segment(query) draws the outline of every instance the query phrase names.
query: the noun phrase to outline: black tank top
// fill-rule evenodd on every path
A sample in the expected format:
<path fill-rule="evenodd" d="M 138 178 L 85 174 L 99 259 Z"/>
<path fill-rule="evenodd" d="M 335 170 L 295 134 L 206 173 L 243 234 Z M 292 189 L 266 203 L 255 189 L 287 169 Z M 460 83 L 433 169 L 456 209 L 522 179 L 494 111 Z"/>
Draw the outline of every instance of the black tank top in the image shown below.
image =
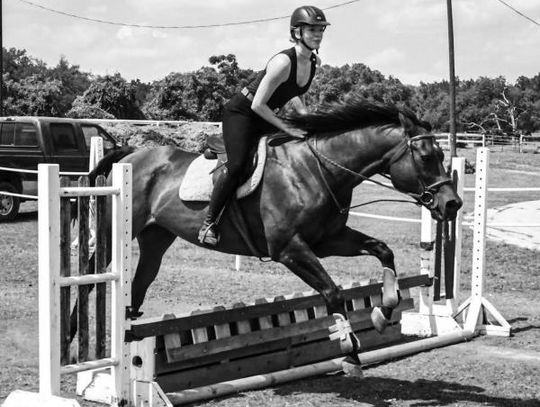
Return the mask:
<path fill-rule="evenodd" d="M 299 87 L 296 80 L 297 72 L 297 58 L 295 48 L 294 47 L 282 51 L 278 54 L 284 54 L 288 56 L 291 61 L 290 75 L 286 81 L 279 85 L 268 101 L 268 105 L 272 110 L 283 107 L 288 101 L 294 97 L 306 93 L 309 88 L 315 73 L 317 60 L 316 55 L 312 53 L 310 58 L 311 62 L 311 69 L 309 79 L 304 87 Z M 246 86 L 249 91 L 253 94 L 255 94 L 263 78 L 266 73 L 266 69 L 258 73 L 255 79 Z"/>

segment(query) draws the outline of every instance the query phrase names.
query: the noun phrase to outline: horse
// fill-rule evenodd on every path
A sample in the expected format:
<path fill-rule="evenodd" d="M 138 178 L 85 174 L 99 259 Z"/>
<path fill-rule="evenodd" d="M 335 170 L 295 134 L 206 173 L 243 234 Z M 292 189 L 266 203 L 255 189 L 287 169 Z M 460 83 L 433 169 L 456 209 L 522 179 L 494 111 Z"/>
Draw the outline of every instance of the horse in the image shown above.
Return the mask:
<path fill-rule="evenodd" d="M 374 308 L 371 317 L 376 330 L 382 332 L 399 300 L 393 252 L 386 243 L 346 226 L 354 187 L 374 175 L 380 174 L 389 178 L 395 189 L 413 198 L 414 202 L 427 208 L 435 220 L 453 220 L 463 203 L 443 165 L 443 153 L 432 134 L 430 125 L 418 119 L 411 110 L 390 105 L 353 98 L 345 102 L 330 104 L 312 113 L 287 117 L 289 124 L 305 130 L 307 137 L 267 146 L 267 158 L 261 182 L 252 194 L 228 204 L 222 215 L 219 225 L 220 240 L 213 250 L 236 255 L 267 257 L 282 264 L 320 294 L 326 303 L 328 313 L 346 320 L 345 304 L 340 290 L 318 259 L 330 256 L 352 256 L 373 255 L 380 261 L 383 271 L 382 306 Z M 91 182 L 100 174 L 108 174 L 114 162 L 131 163 L 133 173 L 133 192 L 132 233 L 139 243 L 140 255 L 132 283 L 131 318 L 138 318 L 148 288 L 157 276 L 163 256 L 177 236 L 199 247 L 198 232 L 206 213 L 207 202 L 184 202 L 178 198 L 178 188 L 189 165 L 199 155 L 171 146 L 149 149 L 122 148 L 104 157 L 90 175 Z M 341 322 L 346 340 L 342 348 L 346 363 L 359 367 L 359 342 L 350 328 Z M 249 240 L 236 224 L 239 213 L 249 231 Z"/>

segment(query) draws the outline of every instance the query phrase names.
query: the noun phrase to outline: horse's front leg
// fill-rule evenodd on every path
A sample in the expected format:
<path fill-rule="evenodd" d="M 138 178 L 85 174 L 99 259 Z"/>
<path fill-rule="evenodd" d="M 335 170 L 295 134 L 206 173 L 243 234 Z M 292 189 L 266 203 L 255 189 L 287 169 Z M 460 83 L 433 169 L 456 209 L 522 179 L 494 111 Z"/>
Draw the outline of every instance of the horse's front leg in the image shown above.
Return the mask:
<path fill-rule="evenodd" d="M 337 324 L 332 327 L 335 332 L 329 337 L 332 339 L 339 339 L 342 351 L 348 355 L 343 364 L 344 371 L 350 375 L 358 376 L 362 375 L 358 354 L 360 350 L 360 342 L 350 327 L 350 325 L 346 318 L 346 312 L 344 299 L 340 290 L 323 267 L 311 249 L 301 237 L 295 235 L 280 251 L 276 258 L 311 287 L 321 294 L 327 306 L 328 311 L 328 315 L 334 315 Z"/>
<path fill-rule="evenodd" d="M 371 316 L 374 326 L 378 332 L 383 332 L 390 320 L 393 309 L 398 305 L 400 301 L 397 282 L 397 275 L 395 270 L 394 255 L 392 251 L 384 242 L 350 228 L 346 226 L 341 234 L 331 236 L 313 250 L 318 257 L 337 256 L 348 256 L 371 255 L 376 256 L 383 266 L 383 284 L 382 303 L 381 307 L 374 307 Z"/>

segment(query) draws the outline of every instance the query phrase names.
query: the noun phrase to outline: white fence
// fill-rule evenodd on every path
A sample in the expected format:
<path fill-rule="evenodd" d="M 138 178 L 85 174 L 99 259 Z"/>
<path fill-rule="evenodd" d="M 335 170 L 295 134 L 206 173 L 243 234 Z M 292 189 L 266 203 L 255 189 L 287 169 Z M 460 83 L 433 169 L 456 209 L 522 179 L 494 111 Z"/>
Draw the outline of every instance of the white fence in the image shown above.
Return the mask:
<path fill-rule="evenodd" d="M 474 147 L 484 147 L 486 144 L 486 134 L 468 133 L 456 133 L 456 143 L 463 143 L 472 145 Z M 435 136 L 439 144 L 444 148 L 448 148 L 451 144 L 451 133 L 436 133 Z"/>
<path fill-rule="evenodd" d="M 519 142 L 519 151 L 522 153 L 528 152 L 535 153 L 540 153 L 540 133 L 535 133 L 531 135 L 521 135 Z"/>
<path fill-rule="evenodd" d="M 458 146 L 465 144 L 469 147 L 474 147 L 499 146 L 503 148 L 506 146 L 511 147 L 515 150 L 523 153 L 526 152 L 540 153 L 540 133 L 526 136 L 524 135 L 515 136 L 472 133 L 456 133 L 456 142 Z M 451 135 L 448 133 L 438 133 L 434 135 L 441 147 L 448 149 L 451 143 Z"/>

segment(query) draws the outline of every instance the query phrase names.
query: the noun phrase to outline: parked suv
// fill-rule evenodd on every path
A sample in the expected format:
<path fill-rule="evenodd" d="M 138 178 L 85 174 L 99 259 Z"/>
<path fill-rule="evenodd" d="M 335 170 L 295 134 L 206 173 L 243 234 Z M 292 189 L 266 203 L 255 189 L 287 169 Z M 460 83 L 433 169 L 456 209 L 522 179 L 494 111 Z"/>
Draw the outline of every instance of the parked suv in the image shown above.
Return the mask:
<path fill-rule="evenodd" d="M 17 169 L 36 170 L 39 163 L 55 163 L 60 165 L 60 171 L 79 172 L 87 172 L 89 167 L 90 144 L 91 138 L 97 136 L 103 138 L 105 153 L 120 146 L 115 139 L 100 126 L 89 121 L 74 119 L 42 117 L 0 117 L 0 167 L 5 167 Z M 37 174 L 23 173 L 7 171 L 0 169 L 0 191 L 37 196 Z M 0 194 L 0 221 L 14 219 L 18 213 L 20 203 L 27 199 Z"/>

